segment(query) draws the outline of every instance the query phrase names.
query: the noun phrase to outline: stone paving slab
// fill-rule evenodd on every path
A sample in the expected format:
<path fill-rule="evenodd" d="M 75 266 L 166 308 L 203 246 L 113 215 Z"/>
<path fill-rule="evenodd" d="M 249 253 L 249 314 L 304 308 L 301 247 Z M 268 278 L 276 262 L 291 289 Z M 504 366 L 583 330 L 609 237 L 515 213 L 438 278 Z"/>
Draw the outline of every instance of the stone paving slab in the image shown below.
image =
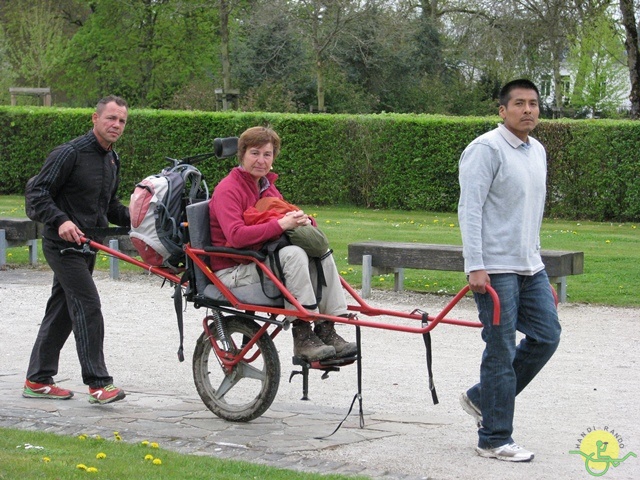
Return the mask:
<path fill-rule="evenodd" d="M 69 400 L 24 399 L 20 394 L 23 381 L 21 374 L 0 374 L 0 426 L 30 430 L 39 430 L 73 436 L 81 434 L 100 435 L 108 439 L 116 430 L 125 441 L 135 443 L 146 439 L 160 443 L 162 447 L 184 453 L 205 455 L 243 460 L 309 472 L 363 475 L 373 478 L 423 478 L 370 469 L 360 465 L 304 457 L 300 452 L 334 448 L 341 445 L 398 435 L 397 428 L 403 424 L 413 424 L 410 417 L 399 417 L 392 420 L 372 419 L 370 414 L 365 416 L 365 423 L 371 423 L 371 428 L 359 429 L 357 416 L 353 415 L 337 433 L 327 439 L 319 440 L 313 437 L 329 434 L 344 417 L 334 408 L 323 409 L 299 407 L 291 408 L 284 404 L 276 405 L 272 415 L 271 409 L 257 420 L 246 424 L 230 423 L 217 418 L 196 399 L 137 392 L 130 392 L 124 401 L 110 405 L 91 405 L 80 394 Z"/>

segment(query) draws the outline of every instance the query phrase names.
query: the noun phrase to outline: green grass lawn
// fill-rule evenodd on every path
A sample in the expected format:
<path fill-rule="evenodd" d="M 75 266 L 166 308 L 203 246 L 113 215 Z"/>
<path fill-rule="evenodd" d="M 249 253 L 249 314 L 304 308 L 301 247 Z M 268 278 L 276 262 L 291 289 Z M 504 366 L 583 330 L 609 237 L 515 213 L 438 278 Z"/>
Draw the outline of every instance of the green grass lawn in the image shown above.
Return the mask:
<path fill-rule="evenodd" d="M 275 468 L 241 461 L 223 460 L 205 456 L 185 455 L 165 450 L 150 439 L 144 443 L 132 444 L 115 432 L 113 437 L 107 439 L 82 435 L 76 437 L 55 435 L 48 433 L 10 429 L 0 429 L 0 479 L 40 479 L 51 480 L 64 479 L 68 480 L 92 478 L 151 480 L 242 480 L 249 479 L 282 480 L 342 480 L 362 478 L 339 475 L 322 475 Z"/>
<path fill-rule="evenodd" d="M 583 251 L 585 256 L 584 274 L 567 277 L 569 302 L 604 304 L 620 306 L 640 306 L 640 295 L 635 291 L 640 280 L 640 231 L 635 223 L 615 223 L 545 219 L 541 234 L 543 249 Z M 377 210 L 345 206 L 331 207 L 301 206 L 307 213 L 315 215 L 319 225 L 330 239 L 338 269 L 348 282 L 356 288 L 361 287 L 361 267 L 347 264 L 347 245 L 354 242 L 369 240 L 412 242 L 444 244 L 462 244 L 456 214 L 417 211 Z M 449 272 L 406 269 L 405 274 L 405 288 L 409 290 L 446 294 L 454 294 L 466 284 L 465 276 L 460 272 Z M 22 196 L 0 196 L 0 217 L 24 217 L 24 202 Z M 28 247 L 10 248 L 7 261 L 10 266 L 28 264 Z M 393 288 L 393 274 L 376 276 L 372 281 L 373 288 L 388 289 Z M 108 269 L 108 258 L 103 255 L 98 258 L 98 268 Z M 125 271 L 138 268 L 121 263 L 121 269 Z M 45 262 L 40 254 L 40 262 Z"/>

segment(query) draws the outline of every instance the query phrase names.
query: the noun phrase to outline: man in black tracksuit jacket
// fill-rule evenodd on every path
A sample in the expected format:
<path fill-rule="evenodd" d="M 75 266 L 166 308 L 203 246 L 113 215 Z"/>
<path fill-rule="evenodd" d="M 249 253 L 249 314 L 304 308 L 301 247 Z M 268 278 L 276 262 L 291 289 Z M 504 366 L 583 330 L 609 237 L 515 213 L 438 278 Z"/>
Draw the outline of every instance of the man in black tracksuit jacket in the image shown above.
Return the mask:
<path fill-rule="evenodd" d="M 119 158 L 111 146 L 124 131 L 128 114 L 127 103 L 119 97 L 109 96 L 99 101 L 92 119 L 94 126 L 88 133 L 54 149 L 47 158 L 39 174 L 26 195 L 35 212 L 35 219 L 44 224 L 42 247 L 46 259 L 54 273 L 51 295 L 32 351 L 22 396 L 33 398 L 67 399 L 73 397 L 73 392 L 55 385 L 53 378 L 57 373 L 61 349 L 73 330 L 84 383 L 89 386 L 89 402 L 104 404 L 125 398 L 125 392 L 113 385 L 113 379 L 108 373 L 103 354 L 104 324 L 99 295 L 92 277 L 96 254 L 82 254 L 80 236 L 90 237 L 90 229 L 97 227 L 106 227 L 111 223 L 122 226 L 130 226 L 129 211 L 117 198 L 119 182 Z"/>

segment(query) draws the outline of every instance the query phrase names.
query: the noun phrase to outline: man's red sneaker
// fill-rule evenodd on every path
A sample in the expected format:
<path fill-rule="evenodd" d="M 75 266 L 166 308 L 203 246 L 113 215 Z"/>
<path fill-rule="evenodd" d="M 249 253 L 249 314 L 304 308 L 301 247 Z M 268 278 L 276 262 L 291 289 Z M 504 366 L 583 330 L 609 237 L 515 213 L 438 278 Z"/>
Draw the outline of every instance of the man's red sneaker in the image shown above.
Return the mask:
<path fill-rule="evenodd" d="M 27 379 L 23 389 L 22 396 L 28 398 L 37 398 L 60 399 L 68 399 L 74 396 L 72 391 L 58 387 L 54 384 L 48 384 L 32 382 Z"/>
<path fill-rule="evenodd" d="M 126 395 L 124 391 L 116 387 L 112 384 L 106 386 L 97 388 L 89 388 L 89 402 L 94 403 L 105 404 L 114 402 L 123 399 Z"/>

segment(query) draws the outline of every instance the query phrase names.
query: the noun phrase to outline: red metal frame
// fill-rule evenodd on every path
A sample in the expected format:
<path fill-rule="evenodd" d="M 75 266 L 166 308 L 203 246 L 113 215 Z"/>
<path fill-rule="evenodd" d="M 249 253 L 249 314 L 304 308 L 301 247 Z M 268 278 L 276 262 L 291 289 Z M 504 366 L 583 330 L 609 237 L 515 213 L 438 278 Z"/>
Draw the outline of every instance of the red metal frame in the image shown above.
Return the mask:
<path fill-rule="evenodd" d="M 266 264 L 251 256 L 192 248 L 188 243 L 185 247 L 185 253 L 218 289 L 235 310 L 257 312 L 274 316 L 290 316 L 307 321 L 326 320 L 344 324 L 390 330 L 411 333 L 424 334 L 431 331 L 440 323 L 454 325 L 481 328 L 483 324 L 478 321 L 470 321 L 450 318 L 446 316 L 469 291 L 468 285 L 461 289 L 447 305 L 435 316 L 425 314 L 418 309 L 408 312 L 377 308 L 370 305 L 340 276 L 342 285 L 356 303 L 348 305 L 348 309 L 368 317 L 387 316 L 422 322 L 420 326 L 398 325 L 356 316 L 349 318 L 322 314 L 308 311 L 292 295 Z M 222 283 L 201 257 L 217 256 L 252 262 L 274 283 L 293 308 L 287 308 L 243 303 Z M 181 282 L 180 274 L 185 270 L 178 271 L 165 267 L 155 267 L 92 240 L 82 238 L 82 242 L 88 242 L 92 248 L 99 250 L 177 284 Z M 267 332 L 270 323 L 266 321 L 256 335 L 237 355 L 231 356 L 217 345 L 208 327 L 209 316 L 203 320 L 203 328 L 212 339 L 211 343 L 223 365 L 229 371 L 240 361 L 252 362 L 255 358 L 244 358 L 258 339 Z M 486 291 L 491 295 L 494 304 L 493 325 L 500 325 L 500 303 L 496 292 L 489 286 Z M 278 326 L 270 335 L 274 338 L 281 330 L 283 326 Z"/>
<path fill-rule="evenodd" d="M 446 316 L 469 291 L 469 286 L 464 286 L 437 316 L 428 316 L 428 324 L 423 327 L 414 327 L 371 321 L 359 318 L 349 318 L 327 315 L 308 311 L 297 301 L 266 264 L 251 256 L 227 253 L 207 251 L 203 249 L 196 249 L 187 244 L 184 252 L 219 290 L 232 307 L 238 310 L 249 310 L 274 315 L 294 316 L 303 320 L 328 320 L 339 323 L 421 334 L 429 332 L 439 323 L 480 328 L 482 324 L 478 321 L 471 321 L 448 318 Z M 218 278 L 201 257 L 204 256 L 217 256 L 252 262 L 272 281 L 294 308 L 291 309 L 242 303 L 233 294 Z M 358 305 L 348 305 L 348 309 L 370 317 L 383 315 L 422 321 L 424 316 L 417 309 L 410 313 L 372 307 L 341 277 L 342 286 Z M 181 283 L 180 271 L 164 267 L 155 267 L 92 240 L 82 238 L 82 242 L 88 242 L 90 246 L 168 280 L 174 283 Z M 486 291 L 491 295 L 494 305 L 493 325 L 500 325 L 500 305 L 496 292 L 489 286 Z"/>

